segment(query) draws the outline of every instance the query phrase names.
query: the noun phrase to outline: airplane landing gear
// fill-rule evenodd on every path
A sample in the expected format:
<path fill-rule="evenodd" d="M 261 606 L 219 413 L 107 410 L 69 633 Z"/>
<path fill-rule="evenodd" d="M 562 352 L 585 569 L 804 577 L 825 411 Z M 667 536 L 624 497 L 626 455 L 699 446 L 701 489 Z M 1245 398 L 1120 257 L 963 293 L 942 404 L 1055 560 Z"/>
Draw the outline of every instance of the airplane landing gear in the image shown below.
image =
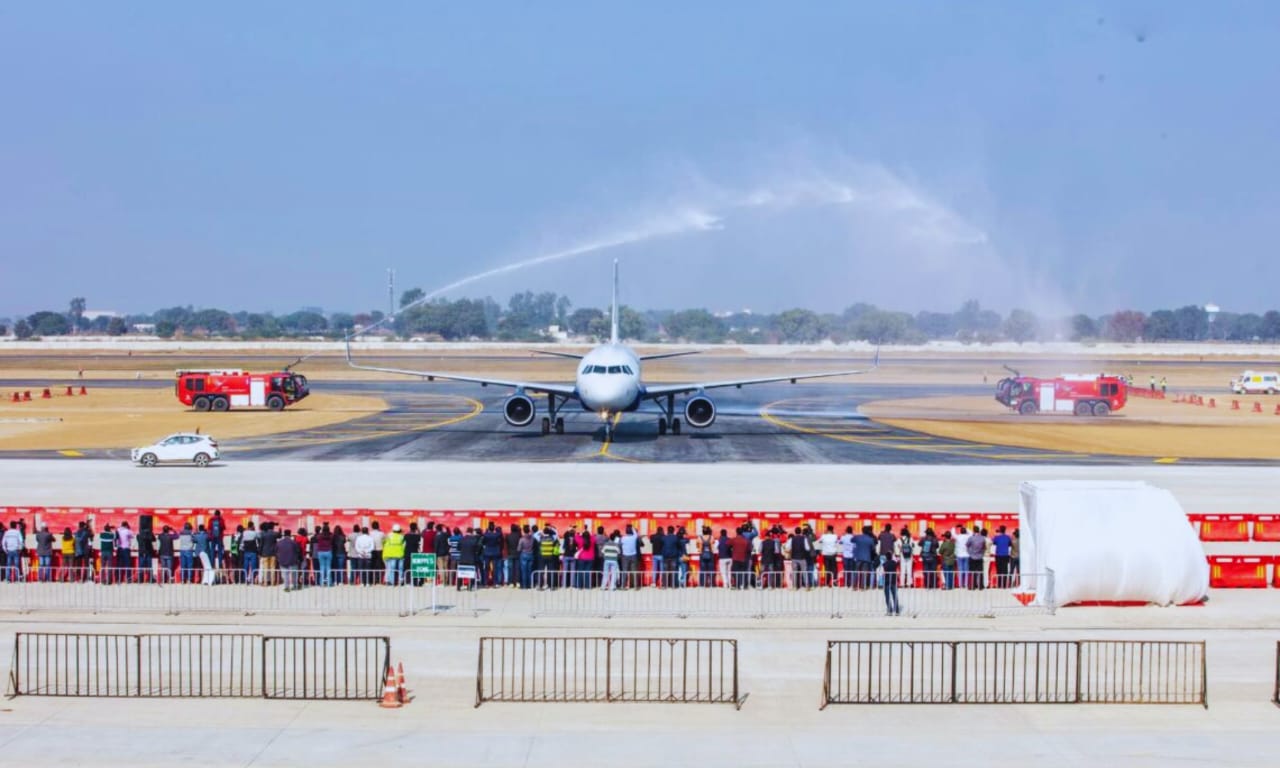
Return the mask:
<path fill-rule="evenodd" d="M 668 428 L 666 417 L 659 418 L 658 427 L 658 434 L 661 436 L 667 434 L 667 426 Z"/>
<path fill-rule="evenodd" d="M 665 406 L 661 399 L 656 401 L 662 413 L 659 421 L 658 432 L 660 436 L 668 434 L 676 435 L 680 435 L 680 419 L 674 415 L 675 411 L 674 395 L 667 395 L 665 399 Z"/>
<path fill-rule="evenodd" d="M 564 434 L 565 428 L 564 421 L 563 417 L 557 417 L 555 420 L 554 427 L 556 434 Z"/>
<path fill-rule="evenodd" d="M 551 425 L 551 420 L 547 417 L 543 417 L 541 420 L 541 434 L 545 436 L 550 433 Z"/>
<path fill-rule="evenodd" d="M 681 423 L 679 418 L 671 418 L 671 431 L 673 435 L 681 435 Z"/>

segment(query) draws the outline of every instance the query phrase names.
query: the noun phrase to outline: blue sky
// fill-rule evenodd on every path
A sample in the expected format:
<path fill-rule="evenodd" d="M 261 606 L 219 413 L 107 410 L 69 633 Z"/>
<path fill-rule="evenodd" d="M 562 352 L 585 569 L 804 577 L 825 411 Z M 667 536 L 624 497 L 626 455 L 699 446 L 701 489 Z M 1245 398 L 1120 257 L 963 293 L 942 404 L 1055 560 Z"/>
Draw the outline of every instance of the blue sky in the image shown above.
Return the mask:
<path fill-rule="evenodd" d="M 1211 301 L 1238 312 L 1279 307 L 1280 255 L 1275 220 L 1280 197 L 1280 3 L 958 3 L 513 3 L 37 3 L 0 5 L 0 179 L 0 316 L 64 307 L 69 296 L 85 295 L 91 308 L 142 311 L 175 304 L 286 311 L 302 306 L 360 310 L 385 304 L 385 268 L 395 267 L 401 287 L 435 289 L 494 267 L 566 251 L 578 254 L 466 285 L 446 295 L 499 297 L 524 288 L 565 292 L 579 305 L 607 304 L 609 261 L 623 259 L 625 300 L 637 306 L 836 310 L 859 300 L 902 309 L 951 309 L 968 297 L 999 309 L 1022 306 L 1049 313 L 1174 306 Z"/>

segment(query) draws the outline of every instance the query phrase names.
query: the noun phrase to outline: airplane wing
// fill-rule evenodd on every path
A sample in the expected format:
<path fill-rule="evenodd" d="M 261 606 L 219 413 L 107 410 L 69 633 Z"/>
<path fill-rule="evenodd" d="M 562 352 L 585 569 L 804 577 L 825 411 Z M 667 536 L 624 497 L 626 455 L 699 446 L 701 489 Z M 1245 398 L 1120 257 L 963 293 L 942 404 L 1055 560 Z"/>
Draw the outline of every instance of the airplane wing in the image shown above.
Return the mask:
<path fill-rule="evenodd" d="M 639 358 L 642 361 L 671 358 L 690 355 L 701 354 L 703 350 L 693 350 L 689 351 L 683 351 L 645 355 L 640 355 Z"/>
<path fill-rule="evenodd" d="M 529 351 L 533 354 L 538 354 L 557 357 L 580 360 L 584 358 L 584 355 L 580 354 L 545 350 L 533 349 Z"/>
<path fill-rule="evenodd" d="M 665 396 L 719 388 L 748 386 L 767 383 L 788 382 L 794 383 L 799 380 L 864 374 L 878 369 L 878 349 L 872 367 L 864 369 L 790 375 L 781 375 L 750 379 L 671 384 L 647 385 L 641 397 L 649 399 Z"/>
<path fill-rule="evenodd" d="M 413 370 L 360 365 L 353 361 L 348 346 L 347 357 L 348 364 L 352 369 L 420 377 L 431 381 L 436 379 L 479 384 L 481 386 L 493 386 L 504 387 L 536 393 L 549 393 L 568 398 L 577 399 L 576 387 L 572 384 L 561 384 L 506 380 L 493 378 L 470 376 L 460 374 Z"/>

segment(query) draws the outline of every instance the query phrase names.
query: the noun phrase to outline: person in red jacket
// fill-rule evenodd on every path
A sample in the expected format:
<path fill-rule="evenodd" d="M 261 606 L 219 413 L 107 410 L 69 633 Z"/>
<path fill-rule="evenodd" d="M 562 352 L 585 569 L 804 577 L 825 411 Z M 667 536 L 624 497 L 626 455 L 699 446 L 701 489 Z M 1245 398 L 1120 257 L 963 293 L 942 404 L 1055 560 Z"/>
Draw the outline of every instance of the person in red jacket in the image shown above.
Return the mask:
<path fill-rule="evenodd" d="M 739 527 L 734 538 L 730 542 L 731 565 L 733 588 L 738 589 L 748 587 L 748 570 L 751 554 L 751 543 L 744 533 L 743 529 Z"/>

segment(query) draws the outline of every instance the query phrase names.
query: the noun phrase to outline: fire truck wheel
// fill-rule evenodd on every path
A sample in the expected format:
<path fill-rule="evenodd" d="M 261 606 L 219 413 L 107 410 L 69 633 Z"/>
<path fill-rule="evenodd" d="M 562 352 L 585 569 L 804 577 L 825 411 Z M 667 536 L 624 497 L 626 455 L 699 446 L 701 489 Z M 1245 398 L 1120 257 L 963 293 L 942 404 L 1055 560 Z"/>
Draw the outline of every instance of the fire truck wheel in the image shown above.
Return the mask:
<path fill-rule="evenodd" d="M 220 397 L 216 398 L 213 398 L 210 405 L 212 411 L 219 412 L 223 412 L 227 411 L 229 407 L 229 401 L 225 398 Z"/>
<path fill-rule="evenodd" d="M 1100 417 L 1109 415 L 1110 411 L 1109 405 L 1105 402 L 1096 402 L 1093 407 L 1093 414 Z"/>
<path fill-rule="evenodd" d="M 284 407 L 284 400 L 278 395 L 273 395 L 267 399 L 266 403 L 269 409 L 275 411 L 281 411 Z"/>
<path fill-rule="evenodd" d="M 1019 405 L 1018 412 L 1023 415 L 1031 415 L 1037 413 L 1039 409 L 1037 403 L 1030 400 L 1026 400 Z"/>
<path fill-rule="evenodd" d="M 210 462 L 210 457 L 204 453 L 199 453 L 195 455 L 193 460 L 195 465 L 199 467 L 207 467 Z"/>
<path fill-rule="evenodd" d="M 208 411 L 210 408 L 210 402 L 209 398 L 202 396 L 195 398 L 193 406 L 196 411 Z"/>
<path fill-rule="evenodd" d="M 1092 415 L 1093 409 L 1091 403 L 1084 401 L 1078 401 L 1074 407 L 1074 412 L 1076 416 L 1087 416 Z"/>

